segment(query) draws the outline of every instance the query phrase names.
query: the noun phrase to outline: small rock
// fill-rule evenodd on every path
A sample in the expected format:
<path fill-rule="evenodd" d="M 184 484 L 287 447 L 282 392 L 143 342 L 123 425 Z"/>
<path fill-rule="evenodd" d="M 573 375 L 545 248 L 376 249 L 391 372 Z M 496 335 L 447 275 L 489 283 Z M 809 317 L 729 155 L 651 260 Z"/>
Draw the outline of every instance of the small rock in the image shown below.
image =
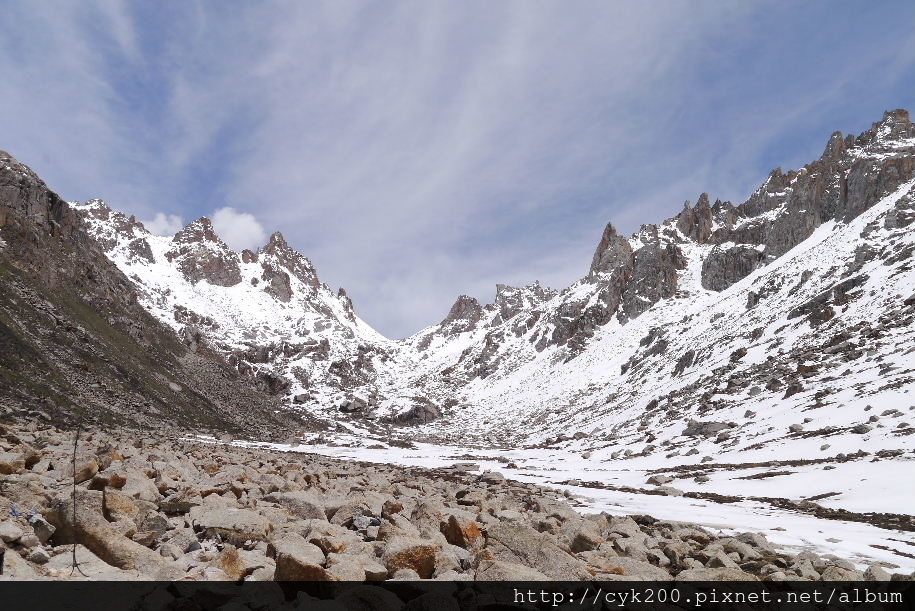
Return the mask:
<path fill-rule="evenodd" d="M 480 561 L 476 574 L 476 579 L 482 581 L 549 581 L 550 578 L 535 569 L 520 564 L 490 559 Z"/>
<path fill-rule="evenodd" d="M 821 573 L 821 579 L 824 581 L 861 581 L 865 579 L 865 575 L 857 570 L 852 570 L 836 566 L 827 566 Z"/>
<path fill-rule="evenodd" d="M 690 569 L 683 571 L 676 576 L 675 581 L 758 581 L 757 577 L 739 569 L 731 568 L 702 568 L 700 569 Z"/>
<path fill-rule="evenodd" d="M 7 452 L 2 452 L 0 455 L 0 474 L 9 475 L 19 473 L 25 469 L 25 458 L 21 453 Z"/>
<path fill-rule="evenodd" d="M 50 559 L 50 554 L 42 547 L 36 547 L 30 551 L 26 557 L 26 561 L 27 560 L 34 563 L 43 565 L 47 563 Z"/>
<path fill-rule="evenodd" d="M 41 543 L 38 537 L 32 533 L 24 535 L 19 539 L 18 543 L 22 546 L 29 549 L 39 547 Z"/>
<path fill-rule="evenodd" d="M 193 510 L 191 514 L 195 527 L 203 531 L 206 537 L 211 538 L 218 535 L 224 540 L 236 545 L 240 545 L 249 540 L 266 540 L 273 527 L 267 518 L 251 510 L 223 508 L 207 509 L 200 507 Z"/>
<path fill-rule="evenodd" d="M 54 526 L 49 523 L 41 514 L 37 513 L 28 518 L 28 522 L 32 526 L 34 534 L 37 536 L 41 544 L 45 544 L 49 540 L 56 530 Z"/>
<path fill-rule="evenodd" d="M 868 581 L 890 581 L 892 578 L 891 574 L 877 564 L 870 564 L 864 574 L 865 579 Z"/>
<path fill-rule="evenodd" d="M 299 535 L 291 535 L 270 543 L 269 553 L 276 559 L 276 566 L 274 578 L 277 581 L 339 581 L 338 577 L 330 574 L 323 566 L 325 562 L 325 557 L 321 549 L 307 541 Z"/>
<path fill-rule="evenodd" d="M 173 560 L 177 560 L 183 555 L 181 550 L 175 545 L 170 543 L 165 543 L 160 546 L 159 551 L 160 555 L 166 558 L 169 558 Z M 199 542 L 197 545 L 199 546 Z"/>
<path fill-rule="evenodd" d="M 13 543 L 19 540 L 25 533 L 19 526 L 19 525 L 11 521 L 0 522 L 0 539 L 5 543 Z"/>
<path fill-rule="evenodd" d="M 674 480 L 672 477 L 664 475 L 654 475 L 649 477 L 646 483 L 659 486 L 666 484 Z"/>
<path fill-rule="evenodd" d="M 442 533 L 450 544 L 466 549 L 475 549 L 482 546 L 483 537 L 478 525 L 472 520 L 465 517 L 451 514 L 449 517 L 446 525 L 442 528 Z"/>
<path fill-rule="evenodd" d="M 416 581 L 421 579 L 420 575 L 414 570 L 410 568 L 400 568 L 390 577 L 394 580 L 407 581 Z"/>

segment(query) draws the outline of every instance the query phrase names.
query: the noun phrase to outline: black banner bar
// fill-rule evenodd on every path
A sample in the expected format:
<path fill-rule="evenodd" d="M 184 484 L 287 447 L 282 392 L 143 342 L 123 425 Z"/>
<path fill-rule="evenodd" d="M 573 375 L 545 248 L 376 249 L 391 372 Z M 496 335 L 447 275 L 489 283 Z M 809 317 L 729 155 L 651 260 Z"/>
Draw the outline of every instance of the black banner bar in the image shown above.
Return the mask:
<path fill-rule="evenodd" d="M 556 582 L 446 582 L 430 581 L 340 582 L 112 582 L 64 581 L 60 582 L 0 582 L 0 609 L 21 611 L 65 609 L 75 611 L 210 611 L 339 610 L 368 611 L 451 611 L 552 610 L 611 611 L 615 609 L 658 610 L 710 610 L 753 609 L 802 611 L 827 609 L 867 611 L 915 609 L 915 581 L 872 582 Z"/>

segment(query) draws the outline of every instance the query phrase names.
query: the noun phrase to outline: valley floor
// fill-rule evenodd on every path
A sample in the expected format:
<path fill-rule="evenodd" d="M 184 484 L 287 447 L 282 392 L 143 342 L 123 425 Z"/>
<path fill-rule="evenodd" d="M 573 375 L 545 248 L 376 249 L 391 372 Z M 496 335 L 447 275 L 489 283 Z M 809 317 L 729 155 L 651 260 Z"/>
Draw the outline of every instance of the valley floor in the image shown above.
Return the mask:
<path fill-rule="evenodd" d="M 915 570 L 915 506 L 915 461 L 909 457 L 844 456 L 811 460 L 779 461 L 770 450 L 742 454 L 733 464 L 726 455 L 705 463 L 673 465 L 659 455 L 612 461 L 598 450 L 585 459 L 580 452 L 557 449 L 475 449 L 419 443 L 412 448 L 383 447 L 376 440 L 344 436 L 331 443 L 300 445 L 242 443 L 280 450 L 312 452 L 336 458 L 388 464 L 437 468 L 462 463 L 474 463 L 465 467 L 500 472 L 510 479 L 552 487 L 566 492 L 579 512 L 617 515 L 646 514 L 662 520 L 687 520 L 727 534 L 739 531 L 762 532 L 769 540 L 797 551 L 806 550 L 843 556 L 863 566 L 875 561 L 890 563 L 906 574 Z M 649 478 L 660 475 L 664 485 L 649 484 Z"/>

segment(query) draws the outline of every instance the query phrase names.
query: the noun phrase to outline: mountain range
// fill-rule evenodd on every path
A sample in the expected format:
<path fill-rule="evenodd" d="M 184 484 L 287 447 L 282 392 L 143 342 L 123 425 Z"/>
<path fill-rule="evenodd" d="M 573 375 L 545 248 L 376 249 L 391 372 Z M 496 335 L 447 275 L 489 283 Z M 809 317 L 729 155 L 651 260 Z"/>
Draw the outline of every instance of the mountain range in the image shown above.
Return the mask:
<path fill-rule="evenodd" d="M 681 403 L 693 405 L 697 414 L 718 410 L 717 386 L 744 387 L 756 380 L 763 395 L 783 393 L 813 376 L 793 365 L 814 347 L 875 320 L 872 313 L 904 308 L 911 252 L 909 234 L 915 129 L 904 110 L 885 113 L 884 119 L 858 137 L 832 134 L 821 158 L 795 171 L 774 170 L 746 202 L 736 206 L 701 194 L 693 206 L 688 200 L 679 214 L 626 237 L 607 224 L 585 277 L 559 292 L 536 284 L 524 287 L 498 285 L 493 303 L 482 305 L 472 297 L 460 296 L 441 322 L 401 341 L 388 340 L 359 318 L 344 290 L 335 291 L 320 281 L 314 266 L 277 231 L 259 251 L 232 252 L 203 217 L 169 237 L 151 235 L 137 219 L 112 210 L 102 200 L 65 204 L 29 169 L 5 154 L 2 167 L 4 259 L 10 272 L 31 268 L 42 287 L 70 291 L 91 305 L 128 310 L 106 320 L 148 348 L 164 337 L 180 340 L 182 357 L 214 352 L 233 370 L 232 377 L 291 411 L 327 419 L 353 430 L 376 431 L 379 426 L 411 424 L 410 436 L 506 438 L 520 427 L 531 440 L 547 436 L 560 424 L 587 427 L 605 414 L 631 412 L 634 420 L 661 417 Z M 151 318 L 175 333 L 144 332 Z M 858 230 L 864 213 L 877 217 Z"/>
<path fill-rule="evenodd" d="M 894 110 L 860 135 L 831 134 L 820 158 L 796 170 L 774 169 L 746 201 L 737 205 L 702 194 L 674 216 L 625 236 L 608 223 L 580 280 L 565 288 L 497 286 L 492 304 L 462 294 L 439 323 L 398 341 L 386 338 L 361 319 L 344 289 L 332 290 L 278 231 L 257 251 L 234 252 L 220 239 L 208 218 L 197 219 L 172 236 L 154 235 L 135 219 L 98 200 L 66 202 L 10 154 L 0 151 L 0 414 L 49 422 L 169 430 L 179 435 L 217 435 L 333 454 L 343 447 L 391 462 L 415 462 L 435 453 L 495 462 L 534 482 L 616 494 L 690 496 L 724 504 L 749 499 L 815 516 L 912 531 L 910 466 L 915 452 L 915 267 L 915 127 L 904 110 Z"/>

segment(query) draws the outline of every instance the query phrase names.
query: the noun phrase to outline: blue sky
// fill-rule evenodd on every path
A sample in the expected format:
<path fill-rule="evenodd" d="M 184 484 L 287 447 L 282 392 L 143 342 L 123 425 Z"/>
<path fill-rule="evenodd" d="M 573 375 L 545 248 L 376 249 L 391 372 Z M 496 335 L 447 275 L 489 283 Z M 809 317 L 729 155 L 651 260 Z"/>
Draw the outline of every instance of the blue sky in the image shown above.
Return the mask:
<path fill-rule="evenodd" d="M 0 18 L 0 147 L 34 168 L 66 200 L 100 197 L 165 233 L 202 215 L 211 216 L 232 247 L 257 247 L 276 229 L 314 262 L 323 281 L 347 289 L 360 315 L 388 336 L 401 337 L 440 320 L 459 293 L 491 301 L 496 283 L 527 284 L 536 280 L 560 289 L 584 275 L 605 223 L 611 219 L 625 233 L 674 214 L 705 190 L 714 198 L 742 201 L 774 167 L 792 168 L 819 156 L 832 130 L 859 133 L 893 107 L 911 108 L 915 82 L 915 7 L 910 0 L 761 2 L 715 0 L 635 2 L 542 1 L 238 2 L 85 3 L 8 0 Z"/>

